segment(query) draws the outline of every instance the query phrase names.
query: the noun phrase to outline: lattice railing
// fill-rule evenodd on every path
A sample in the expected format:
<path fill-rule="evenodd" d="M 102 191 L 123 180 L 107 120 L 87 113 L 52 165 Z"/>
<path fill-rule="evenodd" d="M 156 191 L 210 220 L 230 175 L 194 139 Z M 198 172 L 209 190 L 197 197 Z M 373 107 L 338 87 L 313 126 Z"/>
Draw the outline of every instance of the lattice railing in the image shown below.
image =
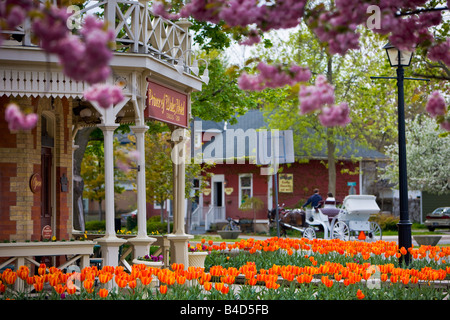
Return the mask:
<path fill-rule="evenodd" d="M 184 54 L 185 63 L 189 63 L 192 38 L 188 31 L 190 23 L 186 21 L 179 21 L 175 23 L 160 17 L 154 16 L 151 11 L 151 2 L 147 0 L 104 0 L 102 1 L 88 1 L 82 8 L 72 7 L 71 12 L 73 12 L 71 19 L 83 18 L 86 14 L 93 14 L 108 22 L 109 28 L 114 28 L 116 41 L 116 51 L 123 52 L 149 54 L 157 58 L 173 64 L 175 59 L 179 58 Z M 31 25 L 28 18 L 23 25 L 19 26 L 13 30 L 1 30 L 0 32 L 6 39 L 2 45 L 8 45 L 37 46 L 38 44 L 32 42 Z"/>

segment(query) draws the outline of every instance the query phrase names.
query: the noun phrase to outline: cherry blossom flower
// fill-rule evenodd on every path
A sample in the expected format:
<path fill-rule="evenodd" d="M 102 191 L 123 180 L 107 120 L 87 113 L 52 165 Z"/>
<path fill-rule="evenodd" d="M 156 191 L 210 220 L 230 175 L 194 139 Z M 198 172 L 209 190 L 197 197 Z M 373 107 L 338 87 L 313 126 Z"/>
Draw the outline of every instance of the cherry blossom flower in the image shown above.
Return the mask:
<path fill-rule="evenodd" d="M 428 58 L 433 61 L 441 61 L 445 64 L 449 66 L 450 66 L 450 39 L 447 39 L 447 40 L 441 43 L 436 44 L 431 47 L 428 52 Z"/>
<path fill-rule="evenodd" d="M 450 120 L 447 119 L 445 120 L 441 123 L 440 122 L 440 126 L 443 130 L 450 131 Z"/>
<path fill-rule="evenodd" d="M 11 132 L 14 132 L 20 130 L 28 130 L 32 129 L 37 125 L 38 117 L 36 113 L 25 114 L 21 111 L 18 105 L 14 103 L 10 103 L 6 108 L 5 113 L 5 119 L 8 123 L 8 127 Z"/>
<path fill-rule="evenodd" d="M 433 117 L 439 116 L 440 115 L 444 115 L 446 111 L 446 106 L 445 101 L 440 92 L 436 91 L 434 91 L 430 96 L 427 103 L 426 107 L 426 111 Z"/>
<path fill-rule="evenodd" d="M 238 81 L 239 87 L 243 90 L 251 90 L 258 91 L 263 90 L 266 88 L 271 88 L 282 87 L 286 85 L 293 85 L 299 82 L 309 81 L 311 74 L 308 68 L 292 65 L 290 67 L 286 68 L 281 65 L 270 65 L 260 62 L 257 67 L 259 74 L 253 75 L 249 75 L 245 73 L 241 75 Z"/>
<path fill-rule="evenodd" d="M 334 91 L 334 87 L 328 83 L 324 75 L 320 75 L 316 77 L 315 86 L 301 86 L 299 93 L 300 105 L 300 110 L 301 114 L 309 113 L 320 109 L 326 105 L 331 105 L 335 102 Z"/>
<path fill-rule="evenodd" d="M 322 125 L 326 127 L 341 126 L 345 126 L 351 122 L 349 115 L 349 108 L 347 103 L 340 103 L 342 104 L 329 106 L 323 108 L 321 114 L 319 115 L 319 119 Z"/>
<path fill-rule="evenodd" d="M 70 15 L 66 8 L 59 8 L 55 6 L 50 6 L 52 7 L 43 9 L 44 15 L 43 13 L 42 17 L 35 18 L 32 24 L 32 29 L 34 33 L 41 41 L 40 46 L 46 51 L 50 53 L 57 53 L 60 47 L 60 41 L 67 37 L 70 33 L 67 27 L 66 22 Z"/>
<path fill-rule="evenodd" d="M 105 84 L 97 84 L 85 90 L 84 95 L 85 99 L 89 100 L 89 101 L 98 103 L 99 106 L 106 109 L 122 101 L 124 98 L 121 87 Z"/>

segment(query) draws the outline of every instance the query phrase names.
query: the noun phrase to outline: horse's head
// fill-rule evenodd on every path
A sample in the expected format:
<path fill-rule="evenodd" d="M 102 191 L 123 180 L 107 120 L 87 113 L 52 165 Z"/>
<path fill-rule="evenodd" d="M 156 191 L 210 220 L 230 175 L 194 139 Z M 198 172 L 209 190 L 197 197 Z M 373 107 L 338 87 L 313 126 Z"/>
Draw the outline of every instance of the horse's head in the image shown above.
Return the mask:
<path fill-rule="evenodd" d="M 276 209 L 270 209 L 272 210 L 268 210 L 268 217 L 269 221 L 273 221 L 275 219 L 276 213 Z"/>

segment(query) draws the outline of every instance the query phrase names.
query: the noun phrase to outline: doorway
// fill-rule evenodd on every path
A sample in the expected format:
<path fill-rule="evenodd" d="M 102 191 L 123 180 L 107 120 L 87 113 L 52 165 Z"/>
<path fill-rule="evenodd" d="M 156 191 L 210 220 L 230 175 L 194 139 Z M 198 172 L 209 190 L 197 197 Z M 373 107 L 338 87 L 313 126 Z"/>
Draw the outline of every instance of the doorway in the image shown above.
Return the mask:
<path fill-rule="evenodd" d="M 54 207 L 53 202 L 54 184 L 53 161 L 54 135 L 54 115 L 45 111 L 41 117 L 41 172 L 40 172 L 42 181 L 41 194 L 41 214 L 40 221 L 41 239 L 51 237 L 53 234 L 53 213 Z M 45 227 L 47 229 L 45 236 L 42 231 Z"/>
<path fill-rule="evenodd" d="M 41 231 L 46 226 L 52 226 L 52 163 L 52 152 L 51 148 L 45 147 L 41 147 L 41 175 L 42 179 L 41 198 Z"/>

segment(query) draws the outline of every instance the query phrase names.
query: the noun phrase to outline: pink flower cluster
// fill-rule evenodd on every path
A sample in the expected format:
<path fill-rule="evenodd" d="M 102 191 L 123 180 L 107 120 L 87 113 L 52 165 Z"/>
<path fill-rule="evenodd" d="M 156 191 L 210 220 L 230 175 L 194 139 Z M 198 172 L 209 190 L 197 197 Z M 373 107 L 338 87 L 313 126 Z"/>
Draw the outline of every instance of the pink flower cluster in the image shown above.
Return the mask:
<path fill-rule="evenodd" d="M 390 27 L 385 29 L 382 27 L 380 33 L 391 33 L 389 40 L 393 45 L 402 50 L 414 50 L 417 45 L 426 41 L 433 41 L 433 37 L 428 29 L 432 26 L 437 25 L 442 22 L 442 16 L 440 12 L 431 12 L 427 13 L 424 13 L 419 16 L 410 16 L 402 18 L 393 18 L 389 15 L 384 18 L 391 21 L 386 24 Z"/>
<path fill-rule="evenodd" d="M 36 126 L 38 119 L 37 114 L 33 113 L 28 114 L 24 114 L 20 109 L 15 103 L 11 103 L 6 107 L 5 114 L 5 119 L 8 123 L 8 127 L 11 132 L 14 132 L 20 130 L 28 130 L 32 129 Z"/>
<path fill-rule="evenodd" d="M 138 161 L 140 157 L 140 153 L 136 149 L 125 154 L 123 158 L 118 158 L 116 161 L 116 166 L 122 171 L 126 173 L 128 173 L 133 165 L 133 162 Z"/>
<path fill-rule="evenodd" d="M 324 75 L 318 75 L 314 86 L 302 86 L 299 92 L 300 106 L 299 106 L 301 115 L 302 114 L 310 113 L 320 109 L 319 119 L 322 125 L 327 127 L 338 126 L 344 126 L 350 123 L 352 121 L 349 117 L 349 108 L 347 103 L 342 103 L 338 105 L 335 105 L 334 87 L 328 83 Z"/>
<path fill-rule="evenodd" d="M 425 12 L 415 15 L 398 16 L 398 12 L 413 11 L 424 6 L 427 0 L 381 0 L 377 1 L 369 0 L 336 0 L 333 9 L 321 2 L 316 5 L 311 4 L 309 8 L 305 8 L 307 0 L 282 0 L 272 1 L 250 0 L 192 0 L 182 7 L 178 14 L 170 13 L 162 2 L 155 2 L 153 6 L 154 14 L 170 19 L 177 19 L 181 17 L 192 17 L 197 20 L 215 23 L 223 21 L 230 27 L 254 27 L 264 31 L 272 29 L 289 28 L 297 26 L 302 18 L 306 18 L 308 23 L 322 42 L 327 44 L 331 54 L 339 54 L 343 55 L 349 50 L 359 48 L 359 35 L 357 31 L 357 25 L 365 25 L 374 12 L 366 12 L 370 5 L 375 5 L 380 9 L 381 17 L 377 17 L 381 23 L 372 31 L 383 34 L 390 34 L 389 39 L 392 44 L 401 49 L 412 49 L 421 44 L 428 46 L 436 44 L 436 51 L 441 50 L 428 29 L 441 23 L 443 18 L 440 12 Z M 250 45 L 258 42 L 258 37 L 250 37 L 244 41 L 244 44 Z M 439 59 L 448 65 L 448 59 Z"/>
<path fill-rule="evenodd" d="M 309 81 L 311 74 L 308 68 L 292 65 L 290 67 L 286 68 L 280 65 L 270 65 L 260 62 L 257 67 L 259 74 L 255 75 L 249 75 L 245 73 L 241 75 L 238 81 L 239 88 L 243 90 L 247 90 L 260 91 L 266 88 L 271 88 L 282 87 L 286 85 L 293 85 L 299 82 Z"/>
<path fill-rule="evenodd" d="M 329 52 L 332 54 L 339 54 L 343 55 L 350 49 L 359 49 L 359 35 L 356 31 L 356 27 L 360 24 L 364 22 L 367 16 L 366 11 L 369 4 L 365 3 L 362 3 L 355 5 L 354 1 L 348 0 L 336 0 L 336 10 L 327 10 L 324 8 L 318 6 L 313 10 L 314 14 L 308 19 L 309 25 L 317 25 L 313 30 L 321 42 L 328 43 Z"/>
<path fill-rule="evenodd" d="M 114 31 L 110 29 L 106 30 L 103 22 L 92 16 L 86 17 L 83 27 L 80 32 L 81 37 L 73 35 L 67 28 L 66 23 L 69 14 L 65 8 L 50 7 L 46 15 L 42 18 L 36 19 L 33 23 L 33 30 L 40 39 L 42 48 L 48 52 L 56 54 L 58 57 L 66 75 L 77 81 L 85 81 L 90 84 L 98 83 L 106 80 L 110 74 L 109 62 L 112 57 L 112 53 L 108 46 L 114 39 Z"/>
<path fill-rule="evenodd" d="M 297 26 L 303 16 L 306 0 L 282 0 L 272 1 L 265 3 L 259 0 L 192 0 L 183 7 L 178 14 L 170 13 L 163 3 L 159 1 L 155 1 L 152 8 L 153 14 L 161 16 L 167 19 L 178 19 L 181 17 L 192 17 L 197 20 L 217 23 L 222 20 L 228 25 L 232 27 L 239 26 L 244 27 L 253 25 L 262 30 L 289 28 Z"/>
<path fill-rule="evenodd" d="M 13 29 L 23 23 L 27 13 L 33 6 L 33 0 L 2 0 L 0 3 L 0 21 L 4 21 L 4 23 L 0 23 L 1 26 L 5 26 L 9 29 Z"/>
<path fill-rule="evenodd" d="M 426 110 L 431 116 L 435 118 L 445 116 L 445 115 L 447 111 L 445 100 L 443 96 L 438 91 L 434 91 L 430 96 L 429 98 L 426 106 Z M 450 131 L 450 118 L 444 118 L 440 123 L 441 128 L 445 130 Z"/>
<path fill-rule="evenodd" d="M 300 110 L 301 114 L 305 114 L 321 109 L 325 105 L 332 105 L 335 100 L 334 91 L 334 87 L 328 83 L 324 75 L 320 75 L 316 77 L 315 86 L 301 86 L 299 93 L 300 105 Z"/>
<path fill-rule="evenodd" d="M 435 61 L 441 61 L 448 66 L 450 66 L 450 39 L 447 39 L 446 41 L 433 45 L 429 50 L 427 55 L 430 60 Z"/>
<path fill-rule="evenodd" d="M 440 115 L 444 115 L 446 112 L 446 107 L 444 98 L 442 96 L 439 91 L 434 91 L 430 96 L 427 103 L 426 107 L 426 111 L 433 117 L 439 116 Z"/>
<path fill-rule="evenodd" d="M 88 101 L 95 102 L 101 107 L 106 109 L 120 102 L 124 99 L 123 93 L 121 87 L 105 84 L 97 84 L 84 91 L 84 96 Z"/>
<path fill-rule="evenodd" d="M 342 104 L 329 106 L 323 108 L 321 114 L 319 115 L 319 119 L 322 125 L 326 127 L 341 126 L 343 127 L 350 123 L 351 121 L 349 114 L 350 111 L 347 103 L 340 103 Z"/>

